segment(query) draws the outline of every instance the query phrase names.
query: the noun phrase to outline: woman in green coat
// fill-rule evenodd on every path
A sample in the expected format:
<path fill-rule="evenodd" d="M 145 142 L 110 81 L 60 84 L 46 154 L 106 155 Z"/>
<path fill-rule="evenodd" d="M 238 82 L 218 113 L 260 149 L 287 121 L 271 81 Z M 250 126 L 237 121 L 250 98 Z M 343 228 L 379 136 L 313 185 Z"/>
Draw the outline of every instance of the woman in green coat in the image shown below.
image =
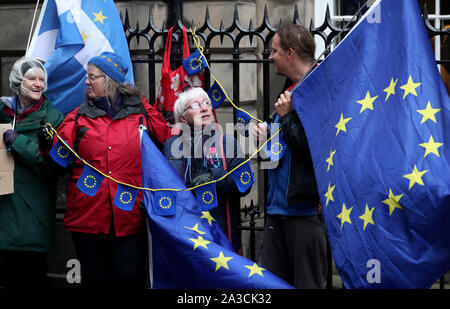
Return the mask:
<path fill-rule="evenodd" d="M 54 108 L 51 102 L 44 94 L 47 84 L 47 74 L 41 62 L 31 58 L 21 58 L 14 64 L 9 77 L 10 87 L 15 94 L 13 97 L 0 97 L 0 123 L 11 123 L 13 128 L 3 132 L 3 140 L 10 154 L 14 159 L 14 193 L 10 194 L 0 195 L 0 286 L 15 288 L 31 287 L 32 289 L 45 287 L 47 268 L 47 254 L 52 247 L 54 241 L 56 185 L 57 175 L 40 153 L 36 132 L 42 122 L 49 123 L 56 129 L 64 119 L 62 114 Z"/>

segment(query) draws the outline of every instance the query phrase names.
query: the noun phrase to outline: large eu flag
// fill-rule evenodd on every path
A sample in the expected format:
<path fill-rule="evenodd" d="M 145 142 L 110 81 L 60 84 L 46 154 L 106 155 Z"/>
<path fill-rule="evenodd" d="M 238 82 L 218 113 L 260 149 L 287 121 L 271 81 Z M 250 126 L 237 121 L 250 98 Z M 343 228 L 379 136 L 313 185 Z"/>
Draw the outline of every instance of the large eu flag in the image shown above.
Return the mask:
<path fill-rule="evenodd" d="M 185 185 L 179 176 L 153 143 L 146 133 L 142 135 L 141 149 L 143 176 L 143 187 L 162 190 L 155 192 L 144 190 L 144 201 L 148 215 L 148 223 L 150 234 L 150 266 L 152 282 L 152 287 L 156 289 L 243 289 L 269 288 L 283 289 L 294 288 L 281 279 L 252 261 L 236 253 L 221 228 L 208 211 L 202 211 L 191 191 L 174 191 L 161 189 L 186 189 Z"/>
<path fill-rule="evenodd" d="M 428 288 L 450 268 L 450 129 L 450 100 L 439 74 L 417 1 L 378 0 L 337 48 L 293 92 L 293 103 L 305 129 L 309 143 L 334 260 L 346 288 Z"/>
<path fill-rule="evenodd" d="M 41 13 L 29 48 L 26 55 L 44 60 L 46 69 L 48 73 L 48 88 L 46 93 L 56 108 L 65 114 L 77 107 L 84 100 L 86 87 L 84 83 L 87 70 L 87 63 L 89 59 L 105 51 L 117 53 L 123 57 L 128 64 L 129 70 L 126 76 L 126 82 L 133 83 L 133 72 L 127 42 L 119 15 L 113 0 L 46 0 L 42 6 Z"/>

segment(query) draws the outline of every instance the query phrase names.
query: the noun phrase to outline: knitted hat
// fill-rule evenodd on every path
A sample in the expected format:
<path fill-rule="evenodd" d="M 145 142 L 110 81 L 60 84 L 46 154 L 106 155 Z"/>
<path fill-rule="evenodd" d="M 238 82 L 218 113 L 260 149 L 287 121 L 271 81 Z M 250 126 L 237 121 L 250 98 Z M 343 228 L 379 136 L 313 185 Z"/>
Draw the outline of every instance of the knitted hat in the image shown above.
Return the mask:
<path fill-rule="evenodd" d="M 121 83 L 125 83 L 125 76 L 128 70 L 128 66 L 122 57 L 117 54 L 109 52 L 104 52 L 97 56 L 92 58 L 87 62 L 95 65 L 111 78 L 115 80 L 116 82 Z"/>

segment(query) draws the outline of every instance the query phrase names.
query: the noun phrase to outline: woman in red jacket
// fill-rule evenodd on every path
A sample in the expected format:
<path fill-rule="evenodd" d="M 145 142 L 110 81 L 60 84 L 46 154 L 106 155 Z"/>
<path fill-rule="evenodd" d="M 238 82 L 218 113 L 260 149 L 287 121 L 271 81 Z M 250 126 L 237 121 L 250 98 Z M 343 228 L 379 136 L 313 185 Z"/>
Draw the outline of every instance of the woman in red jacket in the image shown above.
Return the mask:
<path fill-rule="evenodd" d="M 170 135 L 170 129 L 161 115 L 146 100 L 138 89 L 124 83 L 127 66 L 123 59 L 115 54 L 106 52 L 89 60 L 86 78 L 87 98 L 78 108 L 68 114 L 58 130 L 59 135 L 87 162 L 103 173 L 123 183 L 142 186 L 142 175 L 139 132 L 138 128 L 141 122 L 152 132 L 154 141 L 163 143 Z M 65 228 L 72 232 L 76 252 L 81 265 L 82 286 L 89 288 L 121 288 L 144 287 L 145 280 L 144 276 L 146 241 L 145 218 L 140 214 L 139 205 L 143 193 L 139 191 L 134 207 L 130 212 L 117 208 L 113 203 L 118 184 L 105 177 L 94 197 L 80 192 L 76 186 L 84 167 L 84 162 L 77 160 L 72 164 L 72 174 L 68 181 L 67 200 L 67 207 L 64 219 Z"/>

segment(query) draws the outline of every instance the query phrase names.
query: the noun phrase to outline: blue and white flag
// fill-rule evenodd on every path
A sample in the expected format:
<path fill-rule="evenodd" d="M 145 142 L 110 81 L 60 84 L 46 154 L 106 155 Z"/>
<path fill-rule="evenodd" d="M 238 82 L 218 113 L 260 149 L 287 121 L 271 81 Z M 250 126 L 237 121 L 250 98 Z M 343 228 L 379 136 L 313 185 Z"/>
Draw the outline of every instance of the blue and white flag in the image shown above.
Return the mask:
<path fill-rule="evenodd" d="M 319 192 L 321 197 L 327 230 L 334 260 L 346 288 L 428 288 L 450 268 L 450 133 L 448 127 L 450 120 L 450 99 L 440 76 L 417 1 L 380 0 L 373 6 L 341 43 L 292 93 L 293 104 L 301 120 L 309 142 Z"/>
<path fill-rule="evenodd" d="M 87 70 L 87 64 L 89 59 L 106 51 L 117 53 L 124 58 L 130 68 L 126 76 L 126 82 L 133 84 L 133 73 L 128 46 L 121 21 L 117 10 L 112 0 L 46 0 L 42 6 L 41 13 L 28 50 L 27 56 L 44 60 L 46 69 L 48 73 L 48 88 L 46 93 L 56 108 L 65 114 L 78 107 L 85 97 L 85 77 Z"/>

